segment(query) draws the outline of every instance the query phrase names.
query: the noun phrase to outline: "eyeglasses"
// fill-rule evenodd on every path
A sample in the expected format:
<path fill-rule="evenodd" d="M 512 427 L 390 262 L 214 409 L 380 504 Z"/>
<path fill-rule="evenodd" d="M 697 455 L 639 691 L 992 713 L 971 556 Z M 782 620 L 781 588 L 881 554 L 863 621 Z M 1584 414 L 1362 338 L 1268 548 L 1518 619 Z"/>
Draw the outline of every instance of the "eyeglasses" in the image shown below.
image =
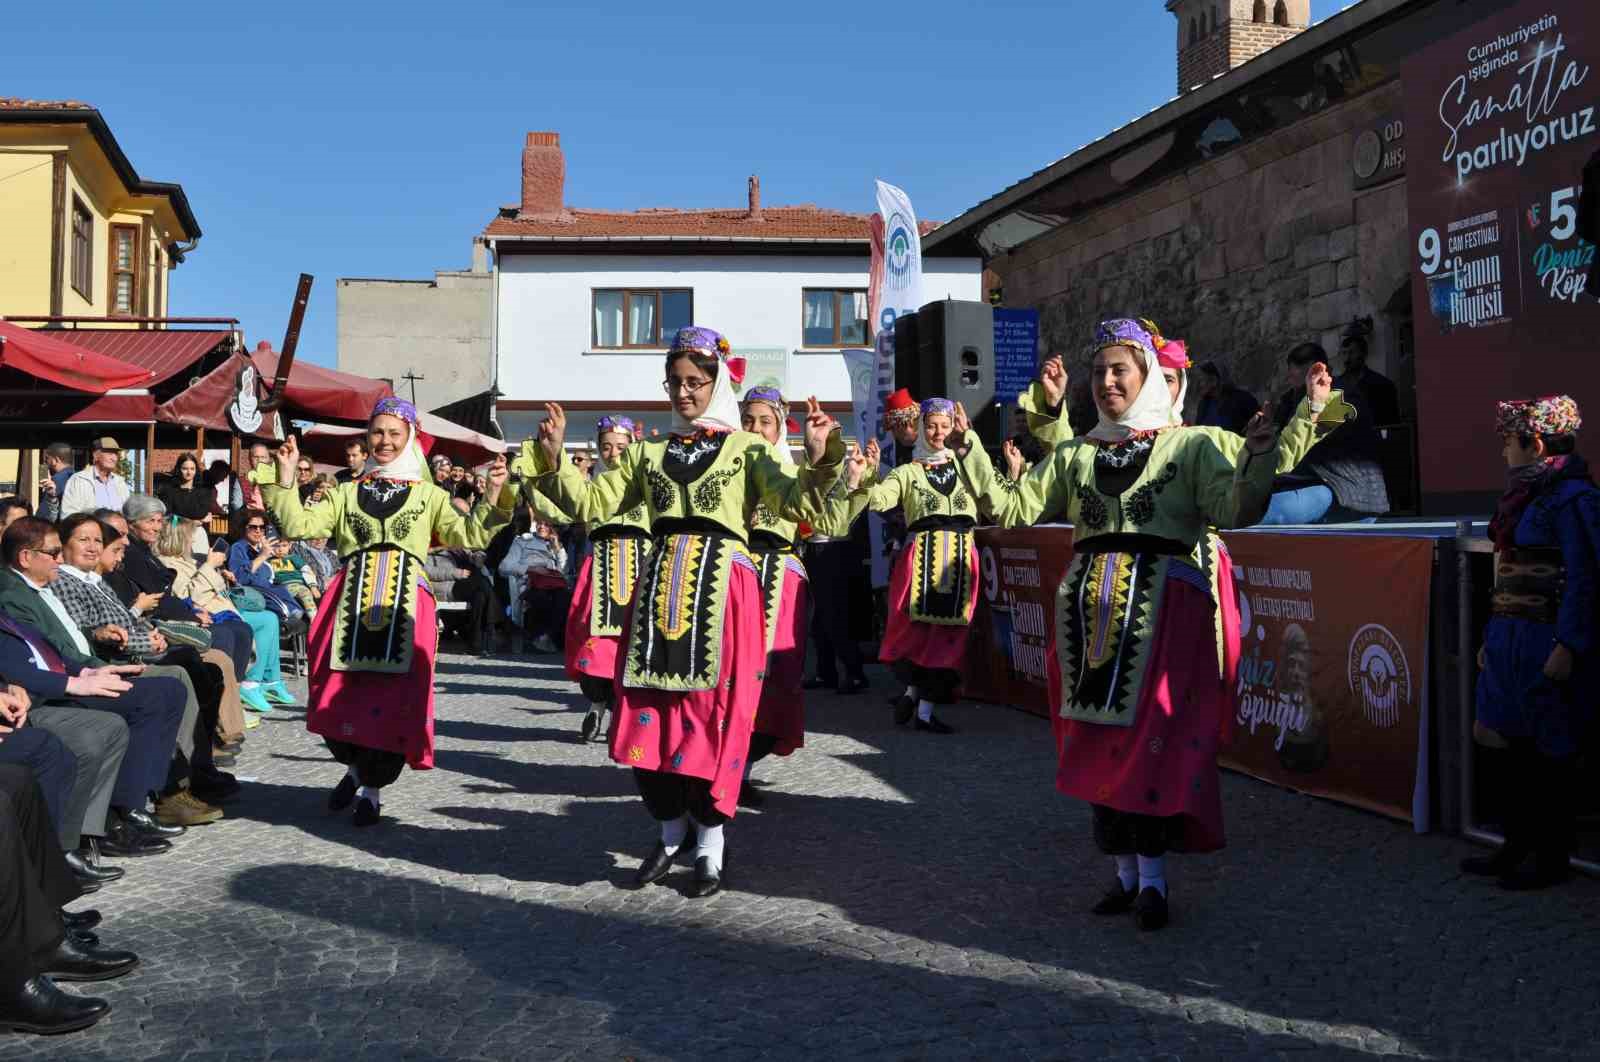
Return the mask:
<path fill-rule="evenodd" d="M 265 524 L 248 524 L 244 527 L 246 531 L 265 531 Z"/>
<path fill-rule="evenodd" d="M 715 381 L 708 379 L 693 381 L 689 381 L 673 378 L 663 381 L 663 389 L 669 394 L 681 392 L 690 395 L 696 395 Z"/>
<path fill-rule="evenodd" d="M 58 546 L 53 549 L 48 549 L 28 548 L 30 552 L 45 555 L 55 560 L 59 560 L 63 553 L 63 548 Z"/>
<path fill-rule="evenodd" d="M 309 465 L 300 465 L 297 470 L 301 474 L 309 475 L 314 471 L 313 467 Z"/>

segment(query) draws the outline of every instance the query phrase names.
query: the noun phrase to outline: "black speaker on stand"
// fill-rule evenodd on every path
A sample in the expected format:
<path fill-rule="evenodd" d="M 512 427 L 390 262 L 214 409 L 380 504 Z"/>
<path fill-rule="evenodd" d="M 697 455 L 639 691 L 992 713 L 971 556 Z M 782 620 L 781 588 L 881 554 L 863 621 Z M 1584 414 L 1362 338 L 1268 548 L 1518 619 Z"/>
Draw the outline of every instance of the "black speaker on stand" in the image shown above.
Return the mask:
<path fill-rule="evenodd" d="M 912 389 L 918 400 L 935 395 L 962 403 L 981 439 L 989 447 L 997 446 L 1003 435 L 995 379 L 994 314 L 990 304 L 974 301 L 944 300 L 923 305 L 917 313 L 918 379 L 922 390 Z M 897 379 L 901 375 L 897 328 Z"/>
<path fill-rule="evenodd" d="M 920 329 L 918 316 L 915 312 L 898 316 L 894 326 L 895 368 L 895 387 L 907 389 L 919 402 L 924 395 L 922 387 L 923 371 L 919 346 Z"/>

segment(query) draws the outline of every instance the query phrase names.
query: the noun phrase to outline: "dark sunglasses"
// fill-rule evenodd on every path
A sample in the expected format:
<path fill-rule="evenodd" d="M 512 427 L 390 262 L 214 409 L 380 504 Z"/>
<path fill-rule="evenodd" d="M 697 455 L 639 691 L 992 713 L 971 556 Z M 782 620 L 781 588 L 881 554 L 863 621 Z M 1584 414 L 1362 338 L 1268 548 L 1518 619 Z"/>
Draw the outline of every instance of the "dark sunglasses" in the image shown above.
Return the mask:
<path fill-rule="evenodd" d="M 245 526 L 245 530 L 250 531 L 265 531 L 265 524 L 256 524 L 252 523 Z"/>
<path fill-rule="evenodd" d="M 58 559 L 63 555 L 63 548 L 59 546 L 55 548 L 47 550 L 46 549 L 28 548 L 32 552 L 49 556 L 53 558 Z"/>

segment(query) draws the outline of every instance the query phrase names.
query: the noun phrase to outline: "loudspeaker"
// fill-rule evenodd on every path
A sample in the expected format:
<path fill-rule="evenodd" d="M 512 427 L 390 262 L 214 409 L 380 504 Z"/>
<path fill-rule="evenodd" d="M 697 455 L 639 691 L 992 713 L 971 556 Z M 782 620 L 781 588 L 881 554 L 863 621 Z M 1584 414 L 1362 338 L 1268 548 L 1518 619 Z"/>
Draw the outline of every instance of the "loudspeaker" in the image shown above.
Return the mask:
<path fill-rule="evenodd" d="M 934 395 L 961 402 L 982 439 L 991 447 L 1000 440 L 1000 413 L 996 398 L 993 307 L 984 302 L 944 300 L 923 305 L 916 314 L 916 375 L 919 386 L 911 391 L 920 400 Z M 900 335 L 897 321 L 897 380 L 901 375 Z"/>
<path fill-rule="evenodd" d="M 894 326 L 895 371 L 895 387 L 906 389 L 920 401 L 923 394 L 922 383 L 923 372 L 920 358 L 919 341 L 920 336 L 918 315 L 914 312 L 897 316 Z"/>

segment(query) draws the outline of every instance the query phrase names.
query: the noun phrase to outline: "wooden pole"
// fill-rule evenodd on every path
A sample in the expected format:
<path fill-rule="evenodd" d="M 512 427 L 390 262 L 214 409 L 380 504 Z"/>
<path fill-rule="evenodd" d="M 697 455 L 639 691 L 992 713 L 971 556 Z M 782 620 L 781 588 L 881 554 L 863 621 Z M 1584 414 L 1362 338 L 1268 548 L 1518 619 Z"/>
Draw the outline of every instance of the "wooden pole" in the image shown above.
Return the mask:
<path fill-rule="evenodd" d="M 145 493 L 153 493 L 154 459 L 156 439 L 156 431 L 155 424 L 152 420 L 147 426 L 146 451 L 146 459 L 143 479 Z"/>

